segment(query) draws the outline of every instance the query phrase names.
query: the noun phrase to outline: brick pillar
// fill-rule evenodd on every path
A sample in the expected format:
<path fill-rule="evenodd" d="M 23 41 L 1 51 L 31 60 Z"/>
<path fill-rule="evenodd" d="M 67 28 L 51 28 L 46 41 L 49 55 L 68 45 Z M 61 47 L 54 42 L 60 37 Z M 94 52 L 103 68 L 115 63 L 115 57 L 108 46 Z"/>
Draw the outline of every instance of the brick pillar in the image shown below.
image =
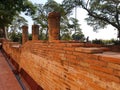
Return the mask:
<path fill-rule="evenodd" d="M 49 12 L 48 19 L 48 30 L 49 28 L 48 33 L 49 37 L 49 41 L 58 40 L 60 39 L 60 13 L 56 12 L 51 12 L 50 14 Z"/>
<path fill-rule="evenodd" d="M 32 40 L 38 40 L 39 34 L 39 26 L 37 25 L 32 25 Z"/>
<path fill-rule="evenodd" d="M 22 26 L 22 44 L 23 44 L 28 41 L 28 26 L 24 26 L 26 25 Z"/>

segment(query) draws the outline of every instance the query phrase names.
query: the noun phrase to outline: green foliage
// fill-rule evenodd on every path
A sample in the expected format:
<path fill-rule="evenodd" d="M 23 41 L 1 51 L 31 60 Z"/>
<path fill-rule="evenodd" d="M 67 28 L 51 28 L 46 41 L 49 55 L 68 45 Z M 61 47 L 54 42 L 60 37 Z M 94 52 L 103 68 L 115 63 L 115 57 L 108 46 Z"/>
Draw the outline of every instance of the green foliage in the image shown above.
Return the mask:
<path fill-rule="evenodd" d="M 7 28 L 11 25 L 12 27 L 11 23 L 12 25 L 14 21 L 13 20 L 17 17 L 19 17 L 19 15 L 22 11 L 23 12 L 27 15 L 31 15 L 35 13 L 35 11 L 36 7 L 28 0 L 0 0 L 0 29 L 2 29 L 3 33 L 3 37 L 6 38 L 7 38 L 7 36 L 5 32 L 7 32 L 6 28 Z M 15 24 L 14 27 L 15 29 Z"/>
<path fill-rule="evenodd" d="M 10 26 L 9 27 L 10 32 L 17 32 L 15 33 L 20 32 L 21 32 L 21 28 L 22 26 L 27 24 L 27 20 L 25 18 L 18 15 L 19 16 L 15 16 L 13 21 L 12 21 Z"/>
<path fill-rule="evenodd" d="M 84 35 L 80 33 L 76 33 L 75 35 L 75 32 L 72 36 L 73 40 L 79 40 L 84 41 Z"/>
<path fill-rule="evenodd" d="M 112 25 L 114 27 L 118 30 L 118 38 L 120 38 L 120 0 L 64 0 L 63 3 L 64 8 L 69 11 L 71 12 L 71 10 L 75 7 L 79 7 L 77 6 L 81 7 L 88 12 L 88 17 L 86 18 L 88 25 L 92 26 L 95 31 L 98 29 L 103 28 L 104 28 L 108 25 Z"/>
<path fill-rule="evenodd" d="M 85 8 L 89 10 L 88 15 L 89 13 L 89 17 L 85 19 L 88 21 L 87 23 L 92 26 L 93 26 L 94 30 L 101 28 L 105 28 L 106 25 L 110 24 L 114 27 L 118 29 L 119 29 L 120 20 L 119 22 L 120 8 L 119 10 L 120 6 L 119 4 L 120 2 L 119 0 L 96 0 L 94 1 L 90 0 L 89 4 L 89 8 Z"/>
<path fill-rule="evenodd" d="M 23 3 L 22 11 L 26 14 L 24 15 L 30 15 L 28 16 L 35 14 L 37 6 L 36 8 L 35 4 L 34 6 L 33 3 L 28 0 L 24 0 Z"/>
<path fill-rule="evenodd" d="M 18 32 L 20 33 L 11 32 L 13 33 L 9 33 L 9 37 L 11 41 L 16 42 L 17 42 L 21 43 L 22 41 L 22 33 Z"/>
<path fill-rule="evenodd" d="M 91 41 L 93 42 L 91 43 L 98 44 L 103 44 L 103 41 L 100 39 L 96 39 Z"/>
<path fill-rule="evenodd" d="M 120 45 L 120 41 L 118 40 L 116 40 L 112 39 L 111 42 L 115 45 Z"/>
<path fill-rule="evenodd" d="M 29 40 L 32 40 L 32 34 L 29 34 L 28 37 Z"/>
<path fill-rule="evenodd" d="M 104 40 L 100 39 L 99 39 L 92 40 L 92 43 L 97 44 L 110 45 L 120 45 L 120 41 L 118 40 L 110 39 L 112 40 Z"/>
<path fill-rule="evenodd" d="M 64 33 L 66 34 L 62 34 L 61 39 L 62 40 L 72 40 L 71 35 L 68 33 Z"/>
<path fill-rule="evenodd" d="M 48 0 L 45 4 L 44 7 L 47 13 L 52 12 L 56 11 L 54 12 L 58 11 L 56 12 L 61 12 L 62 17 L 64 14 L 65 16 L 65 12 L 61 5 L 56 2 L 57 1 L 52 0 Z"/>
<path fill-rule="evenodd" d="M 54 11 L 62 13 L 61 14 L 60 29 L 60 33 L 62 41 L 63 40 L 71 40 L 72 38 L 72 33 L 75 32 L 79 32 L 80 35 L 80 33 L 82 34 L 80 27 L 79 23 L 78 25 L 78 20 L 74 18 L 72 18 L 68 15 L 70 15 L 70 13 L 64 9 L 62 5 L 58 3 L 53 0 L 48 0 L 44 5 L 42 4 L 36 4 L 37 8 L 37 12 L 36 12 L 34 16 L 33 14 L 33 19 L 35 23 L 39 24 L 41 28 L 40 29 L 40 34 L 47 34 L 45 35 L 41 35 L 43 39 L 43 36 L 45 40 L 45 36 L 47 40 L 48 36 L 47 38 L 48 30 L 48 23 L 47 18 L 49 13 Z"/>
<path fill-rule="evenodd" d="M 21 11 L 25 12 L 27 15 L 31 15 L 31 14 L 35 13 L 35 7 L 30 1 L 26 0 L 0 0 L 0 28 L 2 28 L 9 25 L 9 23 L 10 25 L 16 15 L 18 16 Z"/>
<path fill-rule="evenodd" d="M 3 32 L 0 28 L 0 38 L 4 37 L 3 36 Z"/>
<path fill-rule="evenodd" d="M 71 14 L 72 12 L 72 10 L 75 6 L 76 8 L 76 1 L 77 1 L 79 0 L 63 0 L 62 5 L 62 6 L 66 12 L 66 14 Z M 78 3 L 79 2 L 77 2 L 77 3 Z"/>
<path fill-rule="evenodd" d="M 44 33 L 40 33 L 39 36 L 39 40 L 48 40 L 48 38 L 46 38 L 46 34 Z"/>
<path fill-rule="evenodd" d="M 61 12 L 61 17 L 62 15 L 61 20 L 61 21 L 65 19 L 66 18 L 64 10 L 61 6 L 61 5 L 56 2 L 53 0 L 48 0 L 44 5 L 42 4 L 36 4 L 37 8 L 35 15 L 33 15 L 33 19 L 35 23 L 40 25 L 41 29 L 40 27 L 40 31 L 41 33 L 39 34 L 43 33 L 41 34 L 46 34 L 45 37 L 43 36 L 45 35 L 41 35 L 44 37 L 44 39 L 45 39 L 49 38 L 47 37 L 48 31 L 48 23 L 47 18 L 49 13 L 54 11 Z"/>
<path fill-rule="evenodd" d="M 45 33 L 39 34 L 39 38 L 38 36 L 39 40 L 47 40 Z M 29 34 L 28 36 L 29 40 L 32 40 L 32 34 Z"/>

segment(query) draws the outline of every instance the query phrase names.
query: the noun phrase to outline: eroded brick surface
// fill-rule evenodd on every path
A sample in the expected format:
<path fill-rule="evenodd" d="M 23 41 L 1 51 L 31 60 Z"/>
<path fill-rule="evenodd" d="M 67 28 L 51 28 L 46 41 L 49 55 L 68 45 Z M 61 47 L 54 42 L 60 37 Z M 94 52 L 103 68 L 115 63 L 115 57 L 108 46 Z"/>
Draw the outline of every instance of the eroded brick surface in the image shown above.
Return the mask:
<path fill-rule="evenodd" d="M 29 41 L 22 46 L 20 51 L 18 55 L 17 53 L 12 53 L 11 56 L 15 58 L 16 62 L 20 61 L 19 62 L 20 68 L 24 69 L 35 81 L 35 82 L 45 90 L 119 90 L 120 88 L 120 69 L 119 71 L 120 63 L 120 53 L 108 52 L 104 51 L 100 46 L 97 47 L 92 49 L 89 43 L 89 48 L 87 45 L 80 43 L 76 43 L 60 42 L 58 41 L 54 42 L 34 41 Z M 9 41 L 8 43 L 4 43 L 4 50 L 10 53 L 11 52 L 15 52 L 15 49 L 9 49 L 12 47 L 8 47 Z M 18 58 L 13 56 L 17 55 L 15 56 L 19 55 L 19 61 Z M 85 51 L 80 51 L 84 49 Z M 101 50 L 101 48 L 102 49 L 102 53 Z M 10 50 L 12 51 L 7 51 Z"/>

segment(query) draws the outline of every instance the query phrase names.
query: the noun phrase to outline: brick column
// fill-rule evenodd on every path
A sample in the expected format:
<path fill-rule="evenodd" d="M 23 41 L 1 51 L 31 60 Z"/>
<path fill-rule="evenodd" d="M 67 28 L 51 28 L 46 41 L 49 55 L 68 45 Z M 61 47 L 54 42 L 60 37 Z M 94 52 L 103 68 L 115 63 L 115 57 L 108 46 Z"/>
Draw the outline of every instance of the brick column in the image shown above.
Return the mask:
<path fill-rule="evenodd" d="M 39 26 L 37 25 L 32 25 L 32 40 L 38 40 L 39 34 Z"/>
<path fill-rule="evenodd" d="M 28 26 L 24 26 L 26 25 L 22 26 L 22 44 L 23 44 L 28 41 Z"/>
<path fill-rule="evenodd" d="M 49 41 L 58 40 L 60 39 L 60 13 L 56 12 L 51 12 L 50 14 L 49 12 L 48 19 L 48 30 L 49 28 L 48 33 L 49 37 Z"/>

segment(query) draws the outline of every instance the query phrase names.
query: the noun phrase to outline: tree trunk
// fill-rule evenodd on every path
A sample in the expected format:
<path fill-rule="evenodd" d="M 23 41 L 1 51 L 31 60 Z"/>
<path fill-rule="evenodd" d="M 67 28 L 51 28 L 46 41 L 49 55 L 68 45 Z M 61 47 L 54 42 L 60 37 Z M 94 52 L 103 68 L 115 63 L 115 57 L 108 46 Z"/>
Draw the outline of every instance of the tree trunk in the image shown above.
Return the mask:
<path fill-rule="evenodd" d="M 6 35 L 5 34 L 5 28 L 4 27 L 2 28 L 3 32 L 3 37 L 4 39 Z"/>
<path fill-rule="evenodd" d="M 3 38 L 8 39 L 7 36 L 7 28 L 5 27 L 2 28 L 3 32 Z"/>
<path fill-rule="evenodd" d="M 8 29 L 9 28 L 5 27 L 5 37 L 8 41 Z"/>

